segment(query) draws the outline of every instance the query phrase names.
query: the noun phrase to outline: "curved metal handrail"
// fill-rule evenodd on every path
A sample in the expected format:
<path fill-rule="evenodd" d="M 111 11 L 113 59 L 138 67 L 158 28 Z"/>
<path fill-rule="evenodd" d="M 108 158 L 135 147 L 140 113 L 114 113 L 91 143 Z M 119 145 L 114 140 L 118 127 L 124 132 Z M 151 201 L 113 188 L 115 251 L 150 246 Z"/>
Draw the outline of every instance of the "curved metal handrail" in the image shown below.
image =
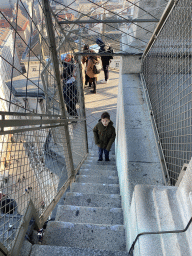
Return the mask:
<path fill-rule="evenodd" d="M 192 217 L 191 217 L 188 223 L 184 229 L 182 230 L 165 231 L 153 232 L 144 232 L 137 235 L 133 243 L 132 244 L 128 253 L 129 256 L 132 256 L 133 255 L 134 247 L 139 237 L 143 235 L 157 234 L 161 234 L 176 233 L 182 233 L 186 231 L 187 231 L 187 230 L 192 222 Z"/>

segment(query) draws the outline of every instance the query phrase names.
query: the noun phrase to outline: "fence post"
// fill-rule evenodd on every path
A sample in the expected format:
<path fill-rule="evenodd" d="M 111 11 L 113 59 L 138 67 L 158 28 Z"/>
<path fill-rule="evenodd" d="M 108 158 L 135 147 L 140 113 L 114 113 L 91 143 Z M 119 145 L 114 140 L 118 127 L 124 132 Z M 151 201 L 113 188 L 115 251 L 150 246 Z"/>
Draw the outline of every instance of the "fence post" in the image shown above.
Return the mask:
<path fill-rule="evenodd" d="M 78 65 L 77 80 L 77 84 L 79 91 L 80 107 L 81 113 L 81 117 L 85 119 L 84 122 L 85 139 L 85 145 L 87 154 L 88 152 L 88 141 L 87 130 L 86 117 L 85 104 L 84 97 L 84 93 L 83 82 L 82 75 L 85 75 L 83 74 L 82 74 L 81 57 L 82 56 L 78 56 Z"/>
<path fill-rule="evenodd" d="M 65 107 L 63 95 L 63 91 L 61 81 L 59 68 L 58 53 L 56 48 L 55 35 L 53 28 L 53 25 L 51 13 L 51 9 L 48 0 L 42 0 L 44 14 L 45 16 L 45 20 L 47 31 L 47 33 L 50 45 L 51 54 L 54 72 L 56 80 L 61 109 L 61 111 L 63 118 L 66 118 L 65 109 Z M 74 169 L 71 145 L 68 128 L 68 123 L 64 123 L 64 132 L 63 137 L 65 146 L 66 144 L 67 149 L 65 153 L 65 157 L 67 168 L 68 176 L 74 175 Z"/>

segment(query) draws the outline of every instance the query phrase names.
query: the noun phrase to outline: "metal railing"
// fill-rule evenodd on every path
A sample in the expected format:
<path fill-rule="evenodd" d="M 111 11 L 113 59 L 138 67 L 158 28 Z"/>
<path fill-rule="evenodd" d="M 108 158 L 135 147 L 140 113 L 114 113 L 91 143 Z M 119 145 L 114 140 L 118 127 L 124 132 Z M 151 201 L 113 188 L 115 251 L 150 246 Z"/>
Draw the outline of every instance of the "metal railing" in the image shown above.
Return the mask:
<path fill-rule="evenodd" d="M 2 70 L 5 74 L 0 82 L 1 89 L 0 112 L 0 157 L 1 161 L 0 172 L 0 204 L 1 208 L 0 219 L 0 247 L 2 251 L 11 255 L 17 255 L 31 218 L 34 218 L 39 228 L 43 225 L 65 191 L 74 180 L 76 174 L 88 154 L 86 123 L 80 63 L 78 59 L 65 59 L 67 53 L 74 55 L 74 46 L 68 38 L 73 29 L 69 32 L 65 32 L 59 24 L 47 0 L 30 2 L 28 9 L 22 1 L 18 0 L 15 7 L 15 14 L 10 18 L 1 10 L 1 15 L 9 28 L 4 44 L 1 48 L 0 62 Z M 5 47 L 10 54 L 4 51 Z M 20 47 L 22 54 L 18 51 Z"/>
<path fill-rule="evenodd" d="M 192 12 L 192 4 L 190 0 L 169 1 L 170 2 L 162 18 L 153 35 L 143 56 L 143 74 L 151 107 L 151 113 L 154 118 L 156 127 L 158 132 L 159 142 L 161 146 L 165 160 L 167 171 L 167 180 L 170 185 L 175 185 L 183 165 L 190 161 L 192 149 L 192 64 L 191 54 L 192 48 L 191 44 L 192 28 L 191 20 Z"/>

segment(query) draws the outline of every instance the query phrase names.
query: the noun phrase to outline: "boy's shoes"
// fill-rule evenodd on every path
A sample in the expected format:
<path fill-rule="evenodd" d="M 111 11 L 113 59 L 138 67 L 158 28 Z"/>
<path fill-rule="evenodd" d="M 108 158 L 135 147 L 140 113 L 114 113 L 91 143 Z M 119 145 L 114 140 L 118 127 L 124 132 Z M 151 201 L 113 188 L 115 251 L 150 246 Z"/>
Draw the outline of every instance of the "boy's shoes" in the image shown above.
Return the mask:
<path fill-rule="evenodd" d="M 102 161 L 104 159 L 98 159 L 98 161 Z"/>
<path fill-rule="evenodd" d="M 110 161 L 110 159 L 105 159 L 105 161 Z"/>
<path fill-rule="evenodd" d="M 92 90 L 89 92 L 96 94 L 96 91 Z"/>

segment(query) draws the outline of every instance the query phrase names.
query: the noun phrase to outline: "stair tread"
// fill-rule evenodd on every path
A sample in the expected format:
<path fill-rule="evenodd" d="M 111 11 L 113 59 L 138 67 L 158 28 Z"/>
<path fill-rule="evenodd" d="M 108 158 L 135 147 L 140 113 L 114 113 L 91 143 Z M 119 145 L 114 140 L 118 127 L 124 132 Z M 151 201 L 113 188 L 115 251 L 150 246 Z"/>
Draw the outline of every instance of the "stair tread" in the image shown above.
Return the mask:
<path fill-rule="evenodd" d="M 120 208 L 99 207 L 93 207 L 73 206 L 65 205 L 61 206 L 61 204 L 58 208 L 56 218 L 55 220 L 58 221 L 72 222 L 79 223 L 85 223 L 100 224 L 117 225 L 115 224 L 122 225 L 123 225 L 123 216 L 122 209 Z"/>
<path fill-rule="evenodd" d="M 113 184 L 117 184 L 119 183 L 119 179 L 118 176 L 105 176 L 89 175 L 77 175 L 76 178 L 76 182 L 83 182 L 102 183 Z"/>
<path fill-rule="evenodd" d="M 33 245 L 32 248 L 31 255 L 29 256 L 51 256 L 55 255 L 64 256 L 128 256 L 128 252 L 120 251 L 112 251 L 102 250 L 98 250 L 83 248 L 75 248 L 60 246 L 39 245 L 38 245 Z"/>
<path fill-rule="evenodd" d="M 119 194 L 120 192 L 119 184 L 106 184 L 96 183 L 92 183 L 86 182 L 88 183 L 74 182 L 76 183 L 72 183 L 71 186 L 70 191 L 72 192 L 76 192 L 92 194 Z"/>
<path fill-rule="evenodd" d="M 115 170 L 96 170 L 98 171 L 87 169 L 80 169 L 79 174 L 80 175 L 95 175 L 99 176 L 97 175 L 106 176 L 118 176 L 118 172 Z"/>
<path fill-rule="evenodd" d="M 67 192 L 66 195 L 64 204 L 80 206 L 100 207 L 117 207 L 117 208 L 121 207 L 121 200 L 120 195 L 116 194 L 85 194 L 74 192 Z"/>
<path fill-rule="evenodd" d="M 91 156 L 89 155 L 87 159 L 82 165 L 76 178 L 76 182 L 72 183 L 70 187 L 70 192 L 65 192 L 64 196 L 60 205 L 58 205 L 55 221 L 48 222 L 45 232 L 42 245 L 35 245 L 32 247 L 31 256 L 51 256 L 53 255 L 66 256 L 127 256 L 126 247 L 125 232 L 123 222 L 123 212 L 121 206 L 121 200 L 118 175 L 115 163 L 115 156 L 110 155 L 111 161 L 106 163 L 105 161 L 99 162 L 97 160 L 97 156 Z"/>
<path fill-rule="evenodd" d="M 89 169 L 87 168 L 96 170 L 98 169 L 99 171 L 101 168 L 106 170 L 107 169 L 112 170 L 116 170 L 116 165 L 112 164 L 109 164 L 109 162 L 99 162 L 97 163 L 83 163 L 81 167 L 81 169 Z"/>
<path fill-rule="evenodd" d="M 67 222 L 57 221 L 52 222 L 48 222 L 48 223 L 44 237 L 43 244 L 55 245 L 60 246 L 76 247 L 81 248 L 102 249 L 106 250 L 107 249 L 114 250 L 125 251 L 126 246 L 125 245 L 125 233 L 123 225 L 109 225 L 87 224 L 76 224 Z"/>
<path fill-rule="evenodd" d="M 157 219 L 159 226 L 159 230 L 163 231 L 176 230 L 181 230 L 185 228 L 182 219 L 180 212 L 178 208 L 178 202 L 176 197 L 176 193 L 177 187 L 170 187 L 164 186 L 166 187 L 158 187 L 153 189 L 153 193 L 155 198 L 156 209 L 157 215 Z M 170 236 L 163 237 L 162 241 L 166 249 L 167 254 L 184 255 L 190 255 L 189 247 L 187 242 L 186 233 L 181 234 L 173 234 Z"/>
<path fill-rule="evenodd" d="M 136 213 L 137 217 L 138 233 L 143 232 L 151 232 L 179 230 L 184 228 L 181 217 L 179 213 L 178 205 L 176 197 L 176 187 L 161 186 L 143 185 L 137 185 L 135 190 L 136 204 Z M 171 234 L 155 235 L 148 236 L 144 236 L 139 239 L 140 249 L 140 255 L 155 255 L 155 251 L 157 251 L 163 255 L 175 255 L 179 256 L 190 255 L 190 250 L 187 241 L 185 232 L 182 234 Z"/>

